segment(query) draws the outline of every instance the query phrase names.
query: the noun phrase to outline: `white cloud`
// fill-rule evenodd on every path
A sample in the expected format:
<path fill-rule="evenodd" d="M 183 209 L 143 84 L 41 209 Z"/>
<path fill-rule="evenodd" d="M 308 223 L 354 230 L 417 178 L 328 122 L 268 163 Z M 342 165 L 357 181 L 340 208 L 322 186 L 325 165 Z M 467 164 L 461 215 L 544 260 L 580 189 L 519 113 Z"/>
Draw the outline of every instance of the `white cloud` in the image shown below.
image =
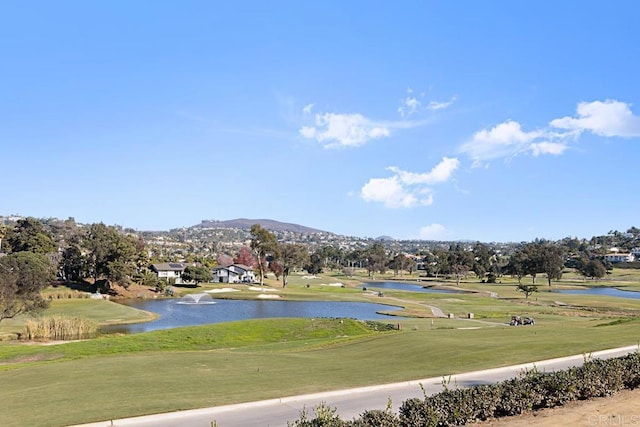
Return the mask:
<path fill-rule="evenodd" d="M 304 126 L 298 131 L 303 137 L 316 140 L 328 148 L 342 146 L 346 146 L 355 147 L 363 145 L 370 140 L 390 136 L 391 132 L 389 126 L 382 123 L 378 123 L 367 118 L 359 114 L 346 114 L 324 113 L 315 115 L 315 126 Z"/>
<path fill-rule="evenodd" d="M 446 238 L 448 232 L 446 228 L 442 225 L 437 223 L 434 223 L 420 228 L 419 235 L 420 239 L 431 240 L 438 240 Z"/>
<path fill-rule="evenodd" d="M 363 187 L 361 191 L 361 195 L 364 200 L 383 203 L 386 207 L 393 208 L 407 208 L 426 203 L 430 204 L 429 198 L 421 201 L 413 194 L 406 192 L 396 176 L 388 178 L 371 178 Z"/>
<path fill-rule="evenodd" d="M 449 179 L 454 171 L 458 168 L 459 162 L 456 158 L 445 158 L 428 173 L 416 173 L 404 171 L 394 166 L 386 168 L 395 174 L 387 178 L 372 178 L 363 186 L 360 192 L 361 197 L 367 201 L 383 203 L 386 208 L 408 208 L 418 206 L 427 206 L 433 204 L 433 196 L 431 188 L 426 185 L 443 182 Z"/>
<path fill-rule="evenodd" d="M 402 117 L 409 116 L 416 113 L 421 106 L 421 102 L 413 96 L 408 96 L 401 101 L 401 105 L 398 109 L 398 111 Z"/>
<path fill-rule="evenodd" d="M 550 125 L 557 128 L 564 129 L 582 131 L 589 131 L 597 135 L 608 137 L 636 137 L 640 136 L 640 117 L 633 115 L 629 104 L 615 100 L 604 100 L 606 101 L 583 102 L 579 103 L 577 107 L 577 112 L 578 118 L 568 117 L 559 118 L 551 121 Z"/>
<path fill-rule="evenodd" d="M 569 142 L 578 138 L 582 132 L 587 131 L 600 136 L 611 137 L 640 137 L 640 116 L 633 115 L 629 104 L 615 100 L 580 102 L 577 107 L 577 117 L 564 117 L 552 120 L 547 127 L 529 132 L 523 131 L 519 122 L 508 120 L 490 129 L 484 129 L 475 133 L 471 139 L 460 146 L 459 151 L 468 155 L 473 161 L 473 167 L 481 166 L 488 160 L 503 157 L 510 157 L 526 153 L 538 156 L 546 154 L 553 155 L 562 155 L 569 147 Z"/>
<path fill-rule="evenodd" d="M 394 166 L 387 168 L 398 175 L 402 183 L 409 185 L 420 184 L 431 184 L 441 182 L 448 180 L 451 175 L 459 166 L 459 160 L 455 158 L 451 158 L 443 157 L 442 161 L 437 165 L 428 173 L 414 173 L 400 170 L 400 169 Z"/>
<path fill-rule="evenodd" d="M 539 143 L 532 143 L 530 147 L 532 152 L 534 156 L 538 156 L 542 154 L 561 155 L 568 147 L 566 143 L 541 142 Z"/>
<path fill-rule="evenodd" d="M 311 113 L 314 106 L 313 102 L 303 107 L 302 112 L 305 114 L 309 114 Z"/>
<path fill-rule="evenodd" d="M 527 132 L 523 131 L 519 123 L 511 120 L 509 120 L 488 130 L 484 129 L 475 133 L 470 141 L 466 142 L 460 147 L 460 151 L 467 154 L 476 161 L 490 160 L 495 158 L 512 156 L 530 150 L 533 142 L 544 134 L 542 131 L 535 131 Z"/>
<path fill-rule="evenodd" d="M 448 108 L 450 106 L 456 101 L 457 97 L 453 96 L 450 100 L 445 102 L 441 102 L 431 101 L 426 107 L 430 110 L 439 110 Z"/>

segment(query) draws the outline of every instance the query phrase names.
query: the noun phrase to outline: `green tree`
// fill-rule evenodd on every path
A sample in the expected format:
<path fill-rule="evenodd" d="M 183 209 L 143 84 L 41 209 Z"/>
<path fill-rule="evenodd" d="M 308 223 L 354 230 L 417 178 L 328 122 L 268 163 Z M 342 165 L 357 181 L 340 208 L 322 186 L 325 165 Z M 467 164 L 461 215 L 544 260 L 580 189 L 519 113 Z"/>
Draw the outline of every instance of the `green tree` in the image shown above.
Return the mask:
<path fill-rule="evenodd" d="M 63 251 L 61 265 L 62 273 L 64 280 L 71 282 L 78 282 L 83 279 L 85 271 L 85 261 L 79 241 L 76 237 L 70 243 L 68 247 Z"/>
<path fill-rule="evenodd" d="M 456 278 L 456 282 L 459 287 L 461 278 L 467 275 L 472 268 L 474 260 L 473 253 L 464 249 L 459 243 L 451 246 L 449 250 L 448 259 L 449 272 Z"/>
<path fill-rule="evenodd" d="M 264 277 L 267 265 L 266 264 L 266 257 L 274 251 L 277 243 L 274 235 L 266 229 L 258 224 L 253 224 L 250 230 L 251 236 L 251 241 L 250 246 L 256 256 L 258 269 L 260 280 L 260 285 L 264 287 Z"/>
<path fill-rule="evenodd" d="M 492 266 L 495 261 L 495 253 L 490 247 L 483 243 L 477 242 L 473 248 L 473 257 L 474 257 L 472 269 L 479 279 L 483 279 L 488 272 L 492 272 Z"/>
<path fill-rule="evenodd" d="M 181 276 L 185 282 L 195 282 L 197 287 L 200 283 L 205 283 L 213 281 L 213 275 L 211 269 L 205 266 L 187 266 Z"/>
<path fill-rule="evenodd" d="M 525 294 L 525 298 L 528 299 L 529 296 L 535 292 L 538 292 L 538 287 L 535 285 L 528 285 L 520 284 L 516 287 L 519 292 L 523 292 Z"/>
<path fill-rule="evenodd" d="M 7 318 L 12 318 L 19 314 L 30 312 L 47 307 L 47 301 L 42 297 L 41 292 L 54 278 L 51 272 L 49 259 L 42 254 L 24 251 L 16 252 L 0 258 L 0 321 Z"/>
<path fill-rule="evenodd" d="M 437 279 L 439 274 L 446 274 L 449 270 L 449 254 L 447 250 L 440 248 L 436 248 L 431 255 L 427 255 L 427 258 L 425 263 L 427 268 L 428 273 L 433 274 Z"/>
<path fill-rule="evenodd" d="M 2 224 L 0 224 L 0 253 L 2 253 L 2 240 L 6 237 L 7 233 L 7 227 Z"/>
<path fill-rule="evenodd" d="M 378 272 L 381 274 L 385 274 L 388 261 L 386 251 L 383 245 L 379 243 L 375 243 L 366 249 L 366 268 L 370 277 L 373 279 L 375 278 L 375 273 Z"/>
<path fill-rule="evenodd" d="M 282 284 L 284 289 L 288 283 L 288 277 L 291 271 L 296 268 L 300 268 L 306 264 L 309 260 L 309 256 L 307 248 L 304 245 L 289 243 L 276 244 L 274 253 L 275 255 L 275 264 L 281 267 Z"/>
<path fill-rule="evenodd" d="M 526 251 L 522 248 L 518 248 L 511 256 L 507 264 L 504 269 L 506 273 L 517 278 L 518 280 L 518 284 L 521 284 L 523 278 L 527 273 L 527 255 Z"/>
<path fill-rule="evenodd" d="M 577 269 L 579 273 L 585 277 L 588 277 L 592 279 L 597 279 L 601 278 L 605 276 L 607 272 L 606 268 L 602 262 L 598 258 L 591 259 L 584 257 L 578 261 Z"/>
<path fill-rule="evenodd" d="M 540 263 L 542 271 L 546 274 L 548 285 L 551 286 L 552 280 L 558 280 L 562 278 L 562 272 L 564 267 L 565 261 L 564 253 L 562 249 L 559 245 L 548 242 L 541 245 L 538 254 L 540 257 Z"/>
<path fill-rule="evenodd" d="M 145 268 L 148 261 L 142 241 L 134 236 L 123 234 L 118 227 L 107 226 L 102 223 L 91 224 L 84 233 L 73 239 L 69 246 L 63 253 L 62 262 L 63 270 L 70 272 L 77 272 L 81 269 L 83 278 L 91 277 L 96 281 L 100 279 L 114 280 L 125 286 L 133 275 Z"/>
<path fill-rule="evenodd" d="M 16 226 L 7 234 L 7 243 L 9 252 L 29 252 L 41 254 L 45 254 L 55 252 L 56 248 L 55 242 L 53 236 L 48 232 L 40 221 L 32 217 L 28 217 L 18 221 Z"/>
<path fill-rule="evenodd" d="M 310 255 L 308 263 L 306 264 L 304 268 L 308 273 L 313 275 L 318 274 L 323 272 L 323 259 L 322 255 L 314 252 L 314 253 Z"/>
<path fill-rule="evenodd" d="M 404 254 L 396 254 L 391 260 L 388 265 L 391 270 L 393 271 L 396 276 L 399 274 L 402 276 L 402 271 L 410 269 L 412 262 L 415 269 L 415 261 L 408 257 Z"/>

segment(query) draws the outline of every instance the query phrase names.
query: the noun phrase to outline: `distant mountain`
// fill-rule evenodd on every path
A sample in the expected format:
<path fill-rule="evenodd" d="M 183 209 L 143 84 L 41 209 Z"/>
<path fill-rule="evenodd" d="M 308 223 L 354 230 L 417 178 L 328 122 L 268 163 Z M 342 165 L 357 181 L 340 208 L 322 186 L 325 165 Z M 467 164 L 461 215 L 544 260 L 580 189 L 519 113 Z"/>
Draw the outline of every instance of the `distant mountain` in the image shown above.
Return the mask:
<path fill-rule="evenodd" d="M 204 220 L 199 224 L 194 226 L 194 228 L 236 228 L 249 230 L 253 224 L 258 224 L 271 231 L 282 232 L 290 232 L 305 233 L 309 234 L 314 233 L 328 233 L 325 231 L 304 226 L 298 224 L 286 223 L 268 219 L 253 219 L 240 218 L 236 219 L 223 221 L 213 220 Z"/>
<path fill-rule="evenodd" d="M 390 241 L 397 240 L 393 238 L 393 237 L 385 235 L 383 235 L 378 237 L 374 240 L 381 241 Z"/>

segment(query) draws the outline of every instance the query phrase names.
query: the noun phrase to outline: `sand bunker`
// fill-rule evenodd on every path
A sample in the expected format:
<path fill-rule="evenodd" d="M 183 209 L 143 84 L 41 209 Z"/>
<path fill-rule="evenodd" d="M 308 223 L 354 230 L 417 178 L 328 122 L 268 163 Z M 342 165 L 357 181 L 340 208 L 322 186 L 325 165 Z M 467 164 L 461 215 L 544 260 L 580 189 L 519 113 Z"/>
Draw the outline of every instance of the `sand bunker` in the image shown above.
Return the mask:
<path fill-rule="evenodd" d="M 276 289 L 271 288 L 255 287 L 250 287 L 247 289 L 254 291 L 259 291 L 263 292 L 265 291 L 270 292 L 274 292 L 278 290 Z"/>
<path fill-rule="evenodd" d="M 341 283 L 333 283 L 329 284 L 320 284 L 320 286 L 325 286 L 337 287 L 341 287 L 345 286 Z"/>
<path fill-rule="evenodd" d="M 214 289 L 204 291 L 207 293 L 215 293 L 232 292 L 239 291 L 238 289 L 230 288 L 222 288 L 218 289 Z"/>
<path fill-rule="evenodd" d="M 262 299 L 276 299 L 281 298 L 280 295 L 266 294 L 261 294 L 257 296 L 257 298 Z"/>

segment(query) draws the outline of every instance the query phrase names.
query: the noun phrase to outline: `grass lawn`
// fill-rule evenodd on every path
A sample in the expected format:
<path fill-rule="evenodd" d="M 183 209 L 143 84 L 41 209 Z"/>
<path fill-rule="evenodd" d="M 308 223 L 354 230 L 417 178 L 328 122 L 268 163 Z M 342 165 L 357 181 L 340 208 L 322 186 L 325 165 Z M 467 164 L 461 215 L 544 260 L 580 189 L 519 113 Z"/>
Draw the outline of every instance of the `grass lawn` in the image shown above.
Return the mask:
<path fill-rule="evenodd" d="M 514 364 L 638 343 L 640 322 L 640 300 L 551 293 L 541 277 L 539 292 L 526 299 L 515 290 L 517 281 L 507 278 L 500 284 L 481 284 L 471 279 L 464 281 L 459 287 L 473 292 L 457 294 L 416 293 L 385 289 L 383 298 L 358 288 L 367 277 L 348 279 L 338 275 L 324 275 L 316 280 L 294 275 L 285 289 L 271 277 L 266 283 L 285 299 L 345 300 L 375 302 L 402 306 L 415 318 L 390 318 L 389 322 L 402 325 L 401 331 L 375 331 L 362 322 L 331 319 L 264 319 L 167 330 L 124 336 L 109 336 L 86 341 L 47 346 L 0 342 L 0 399 L 3 403 L 0 425 L 9 427 L 26 425 L 57 426 L 169 411 L 219 405 L 336 389 L 452 374 L 477 369 Z M 141 314 L 132 309 L 105 301 L 85 300 L 54 301 L 49 311 L 91 317 L 100 322 L 115 322 L 134 319 Z M 510 327 L 505 325 L 513 314 L 534 315 L 536 326 Z M 255 298 L 256 294 L 243 285 L 227 297 Z M 431 318 L 430 306 L 456 315 L 459 319 Z M 551 288 L 582 286 L 579 281 L 569 278 Z M 455 286 L 455 281 L 429 280 L 420 284 Z M 345 287 L 320 286 L 337 282 L 343 283 Z M 195 291 L 224 286 L 209 284 Z M 474 313 L 474 319 L 463 319 L 468 313 Z M 624 285 L 632 287 L 638 285 L 625 280 Z"/>
<path fill-rule="evenodd" d="M 73 317 L 79 317 L 92 320 L 99 324 L 129 323 L 149 321 L 156 318 L 155 314 L 136 309 L 117 303 L 105 300 L 81 299 L 65 299 L 51 301 L 50 307 L 37 314 L 42 316 L 59 315 L 63 315 Z M 12 319 L 6 319 L 0 322 L 0 336 L 7 334 L 15 334 L 21 332 L 26 322 L 34 316 L 22 315 Z"/>

